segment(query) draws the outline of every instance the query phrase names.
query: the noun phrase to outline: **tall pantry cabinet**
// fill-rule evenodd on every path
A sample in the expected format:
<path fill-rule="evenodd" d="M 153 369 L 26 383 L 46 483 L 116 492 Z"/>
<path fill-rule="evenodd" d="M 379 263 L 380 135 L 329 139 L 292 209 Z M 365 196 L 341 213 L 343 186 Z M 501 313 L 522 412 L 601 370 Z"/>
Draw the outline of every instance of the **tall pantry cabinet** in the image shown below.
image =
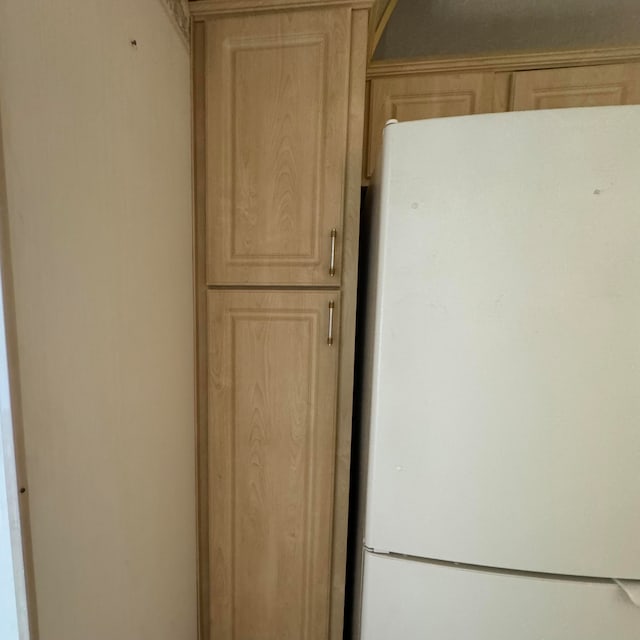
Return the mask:
<path fill-rule="evenodd" d="M 361 161 L 369 1 L 200 0 L 190 3 L 193 20 L 193 72 L 198 346 L 200 618 L 201 640 L 336 640 L 342 637 L 348 499 Z"/>

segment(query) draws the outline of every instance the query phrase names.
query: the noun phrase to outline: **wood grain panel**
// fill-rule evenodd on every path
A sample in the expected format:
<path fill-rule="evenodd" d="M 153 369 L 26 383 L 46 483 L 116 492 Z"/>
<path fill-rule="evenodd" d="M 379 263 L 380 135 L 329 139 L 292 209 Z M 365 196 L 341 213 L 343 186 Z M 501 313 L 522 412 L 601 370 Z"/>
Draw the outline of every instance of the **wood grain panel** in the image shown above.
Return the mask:
<path fill-rule="evenodd" d="M 328 301 L 336 301 L 336 318 L 340 317 L 338 292 L 270 292 L 218 290 L 208 292 L 209 320 L 210 478 L 211 622 L 212 637 L 218 640 L 321 640 L 328 638 L 329 624 L 336 418 L 336 399 L 339 333 L 336 325 L 334 346 L 327 345 Z"/>
<path fill-rule="evenodd" d="M 372 57 L 393 12 L 399 0 L 375 0 L 370 10 L 369 25 L 369 43 L 368 47 L 370 59 Z"/>
<path fill-rule="evenodd" d="M 617 65 L 601 65 L 589 67 L 553 69 L 514 73 L 512 100 L 512 110 L 523 110 L 578 107 L 624 105 L 640 103 L 640 63 L 629 63 Z"/>
<path fill-rule="evenodd" d="M 336 439 L 332 579 L 332 598 L 330 640 L 342 640 L 345 608 L 345 575 L 347 559 L 347 542 L 350 478 L 354 367 L 360 216 L 363 129 L 364 124 L 365 84 L 367 30 L 367 10 L 358 10 L 353 13 L 348 137 L 347 150 L 343 259 L 342 297 L 340 315 L 340 351 L 337 435 Z"/>
<path fill-rule="evenodd" d="M 340 284 L 329 272 L 332 227 L 337 229 L 341 241 L 348 97 L 350 10 L 340 9 L 242 16 L 207 21 L 206 53 L 207 209 L 207 275 L 209 284 Z"/>
<path fill-rule="evenodd" d="M 493 112 L 497 113 L 508 111 L 510 106 L 512 78 L 513 74 L 509 72 L 500 72 L 495 74 L 494 79 L 494 89 Z"/>
<path fill-rule="evenodd" d="M 233 14 L 252 13 L 282 10 L 287 11 L 334 7 L 348 7 L 354 9 L 369 9 L 375 0 L 190 0 L 189 5 L 190 14 L 195 17 L 206 16 L 222 16 Z"/>
<path fill-rule="evenodd" d="M 581 49 L 498 54 L 494 55 L 485 55 L 379 60 L 370 61 L 367 72 L 367 78 L 401 76 L 436 73 L 502 72 L 590 66 L 608 64 L 623 64 L 637 62 L 640 58 L 640 47 L 633 45 L 624 47 Z"/>
<path fill-rule="evenodd" d="M 492 112 L 494 73 L 470 73 L 468 74 L 426 74 L 372 79 L 370 93 L 369 135 L 366 178 L 370 177 L 373 173 L 380 148 L 385 121 L 393 117 L 401 122 L 427 118 L 465 115 Z"/>

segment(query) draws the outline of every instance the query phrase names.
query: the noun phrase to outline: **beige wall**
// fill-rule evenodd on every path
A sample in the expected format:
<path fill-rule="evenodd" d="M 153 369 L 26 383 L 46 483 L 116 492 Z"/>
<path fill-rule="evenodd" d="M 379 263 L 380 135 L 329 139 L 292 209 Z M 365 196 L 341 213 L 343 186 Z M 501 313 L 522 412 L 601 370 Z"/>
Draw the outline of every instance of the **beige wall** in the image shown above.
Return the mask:
<path fill-rule="evenodd" d="M 189 640 L 195 638 L 196 616 L 191 231 L 189 55 L 160 0 L 1 0 L 0 5 L 0 112 L 3 131 L 27 471 L 40 636 L 42 640 Z"/>

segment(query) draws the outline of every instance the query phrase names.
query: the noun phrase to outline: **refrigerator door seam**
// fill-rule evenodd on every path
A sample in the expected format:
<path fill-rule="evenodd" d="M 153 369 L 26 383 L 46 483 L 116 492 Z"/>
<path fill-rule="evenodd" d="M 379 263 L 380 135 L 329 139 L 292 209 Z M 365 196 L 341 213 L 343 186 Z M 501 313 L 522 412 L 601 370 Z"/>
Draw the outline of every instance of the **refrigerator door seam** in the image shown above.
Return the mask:
<path fill-rule="evenodd" d="M 634 605 L 640 607 L 640 580 L 621 579 L 614 577 L 604 577 L 584 576 L 531 571 L 487 566 L 415 556 L 377 549 L 363 545 L 365 551 L 377 556 L 394 558 L 407 561 L 423 563 L 478 572 L 552 580 L 558 581 L 610 584 L 615 584 L 622 589 Z"/>

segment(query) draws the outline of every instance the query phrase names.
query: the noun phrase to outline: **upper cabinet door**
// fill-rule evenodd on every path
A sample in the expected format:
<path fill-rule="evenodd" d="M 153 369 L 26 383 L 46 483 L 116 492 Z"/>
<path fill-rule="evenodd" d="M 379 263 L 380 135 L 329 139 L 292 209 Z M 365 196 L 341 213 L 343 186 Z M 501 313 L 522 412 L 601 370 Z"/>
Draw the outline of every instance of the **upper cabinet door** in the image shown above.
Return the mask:
<path fill-rule="evenodd" d="M 424 74 L 419 74 L 384 78 L 375 78 L 371 80 L 368 149 L 365 171 L 367 178 L 372 176 L 380 149 L 382 138 L 382 131 L 387 120 L 393 118 L 402 122 L 436 117 L 457 116 L 491 112 L 493 108 L 494 74 L 489 73 Z"/>
<path fill-rule="evenodd" d="M 205 111 L 195 115 L 204 119 L 206 135 L 206 170 L 207 280 L 209 284 L 280 284 L 317 285 L 339 284 L 346 152 L 349 81 L 350 24 L 351 12 L 348 8 L 329 9 L 214 18 L 207 21 L 204 51 L 195 53 L 198 70 L 198 56 L 204 56 Z"/>
<path fill-rule="evenodd" d="M 515 73 L 513 83 L 512 110 L 527 110 L 578 107 L 624 105 L 640 103 L 640 63 L 625 64 L 527 71 Z"/>

